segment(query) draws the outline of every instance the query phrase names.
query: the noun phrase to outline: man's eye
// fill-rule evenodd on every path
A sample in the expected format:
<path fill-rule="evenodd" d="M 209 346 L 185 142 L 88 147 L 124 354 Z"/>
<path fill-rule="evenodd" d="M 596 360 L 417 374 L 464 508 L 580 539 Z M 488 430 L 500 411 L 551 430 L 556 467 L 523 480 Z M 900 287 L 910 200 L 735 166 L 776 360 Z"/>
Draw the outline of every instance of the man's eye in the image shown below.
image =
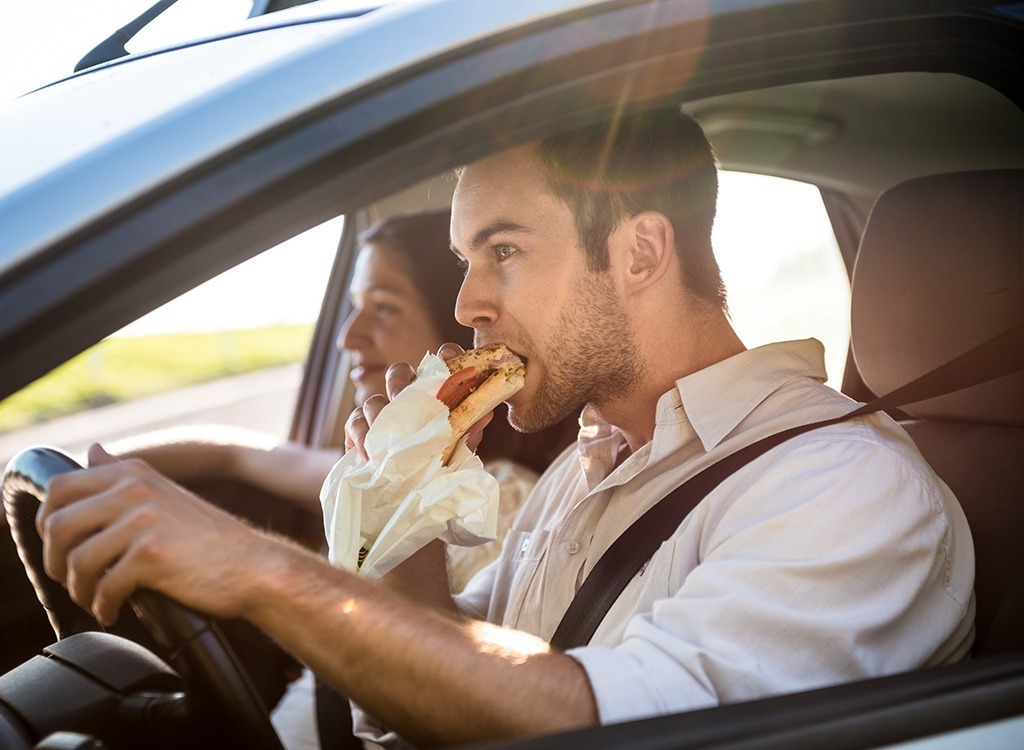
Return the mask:
<path fill-rule="evenodd" d="M 463 257 L 456 257 L 456 261 L 457 265 L 461 270 L 464 276 L 468 272 L 469 266 L 468 260 Z"/>
<path fill-rule="evenodd" d="M 379 302 L 374 305 L 375 312 L 379 315 L 388 315 L 396 312 L 397 308 L 392 304 L 383 302 Z"/>
<path fill-rule="evenodd" d="M 518 251 L 517 247 L 510 245 L 499 245 L 494 248 L 496 258 L 499 263 L 508 259 Z"/>

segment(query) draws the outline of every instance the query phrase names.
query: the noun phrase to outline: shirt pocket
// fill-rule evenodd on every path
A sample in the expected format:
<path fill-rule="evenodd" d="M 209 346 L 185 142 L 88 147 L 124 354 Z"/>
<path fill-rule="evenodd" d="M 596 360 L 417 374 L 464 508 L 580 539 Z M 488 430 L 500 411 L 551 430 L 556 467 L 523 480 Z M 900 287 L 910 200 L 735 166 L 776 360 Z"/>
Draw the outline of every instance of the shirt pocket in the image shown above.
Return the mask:
<path fill-rule="evenodd" d="M 520 613 L 528 592 L 532 585 L 541 561 L 547 550 L 551 532 L 541 529 L 528 531 L 511 529 L 507 534 L 498 564 L 498 569 L 493 589 L 494 593 L 488 615 L 488 621 L 511 627 L 517 627 Z"/>
<path fill-rule="evenodd" d="M 658 601 L 672 598 L 679 592 L 676 582 L 682 580 L 676 569 L 677 551 L 676 540 L 671 539 L 663 543 L 626 586 L 610 608 L 590 641 L 591 645 L 612 647 L 621 643 L 629 620 L 640 615 L 651 615 Z"/>
<path fill-rule="evenodd" d="M 683 534 L 672 537 L 664 543 L 651 561 L 651 567 L 658 566 L 651 578 L 651 583 L 657 588 L 658 598 L 670 598 L 678 596 L 685 583 L 687 578 L 700 562 L 699 555 L 698 540 L 690 535 Z"/>

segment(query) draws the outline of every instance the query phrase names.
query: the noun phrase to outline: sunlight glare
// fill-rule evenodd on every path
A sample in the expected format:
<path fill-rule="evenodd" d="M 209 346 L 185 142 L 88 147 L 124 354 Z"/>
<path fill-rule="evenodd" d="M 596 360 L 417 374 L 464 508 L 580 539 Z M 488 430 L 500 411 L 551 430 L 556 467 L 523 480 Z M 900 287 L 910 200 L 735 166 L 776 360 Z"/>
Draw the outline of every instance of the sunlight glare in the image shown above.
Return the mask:
<path fill-rule="evenodd" d="M 525 663 L 530 656 L 551 652 L 550 645 L 539 638 L 527 633 L 497 626 L 483 621 L 476 621 L 469 624 L 469 631 L 479 650 L 483 653 L 499 657 L 515 665 Z"/>
<path fill-rule="evenodd" d="M 776 177 L 725 171 L 721 172 L 719 205 L 712 240 L 728 295 L 730 315 L 737 333 L 749 348 L 776 341 L 815 338 L 825 344 L 829 382 L 836 386 L 841 378 L 848 350 L 850 289 L 848 275 L 819 193 L 816 186 Z"/>

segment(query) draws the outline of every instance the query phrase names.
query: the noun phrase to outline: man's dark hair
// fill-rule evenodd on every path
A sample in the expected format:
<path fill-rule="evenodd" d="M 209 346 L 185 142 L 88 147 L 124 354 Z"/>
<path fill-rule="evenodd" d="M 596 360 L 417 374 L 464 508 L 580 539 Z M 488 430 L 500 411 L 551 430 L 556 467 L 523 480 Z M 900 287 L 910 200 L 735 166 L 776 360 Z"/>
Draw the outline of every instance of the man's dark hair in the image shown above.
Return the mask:
<path fill-rule="evenodd" d="M 608 237 L 622 220 L 646 210 L 661 212 L 672 222 L 686 286 L 697 297 L 726 310 L 726 295 L 719 268 L 712 251 L 711 236 L 717 201 L 717 165 L 713 150 L 698 123 L 675 107 L 625 115 L 611 122 L 604 122 L 544 138 L 538 143 L 537 154 L 548 172 L 548 184 L 553 193 L 567 204 L 575 215 L 577 232 L 591 270 L 600 272 L 608 268 Z"/>

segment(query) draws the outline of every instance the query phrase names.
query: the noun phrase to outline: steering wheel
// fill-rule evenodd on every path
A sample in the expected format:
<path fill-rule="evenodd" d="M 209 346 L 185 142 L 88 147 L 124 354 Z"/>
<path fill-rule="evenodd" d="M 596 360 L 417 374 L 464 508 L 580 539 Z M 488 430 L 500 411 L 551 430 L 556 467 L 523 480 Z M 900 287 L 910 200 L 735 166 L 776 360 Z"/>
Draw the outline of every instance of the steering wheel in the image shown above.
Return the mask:
<path fill-rule="evenodd" d="M 235 655 L 212 620 L 154 591 L 139 590 L 128 600 L 139 620 L 169 655 L 169 659 L 186 681 L 193 715 L 201 720 L 204 731 L 211 729 L 231 739 L 232 744 L 264 750 L 282 750 L 281 744 L 271 724 L 266 710 Z M 35 518 L 49 479 L 57 474 L 84 468 L 71 457 L 54 447 L 33 447 L 20 452 L 9 462 L 3 477 L 2 496 L 12 535 L 29 578 L 58 638 L 62 639 L 77 632 L 103 630 L 102 626 L 72 600 L 64 588 L 46 575 L 43 562 L 43 545 L 35 527 Z"/>

